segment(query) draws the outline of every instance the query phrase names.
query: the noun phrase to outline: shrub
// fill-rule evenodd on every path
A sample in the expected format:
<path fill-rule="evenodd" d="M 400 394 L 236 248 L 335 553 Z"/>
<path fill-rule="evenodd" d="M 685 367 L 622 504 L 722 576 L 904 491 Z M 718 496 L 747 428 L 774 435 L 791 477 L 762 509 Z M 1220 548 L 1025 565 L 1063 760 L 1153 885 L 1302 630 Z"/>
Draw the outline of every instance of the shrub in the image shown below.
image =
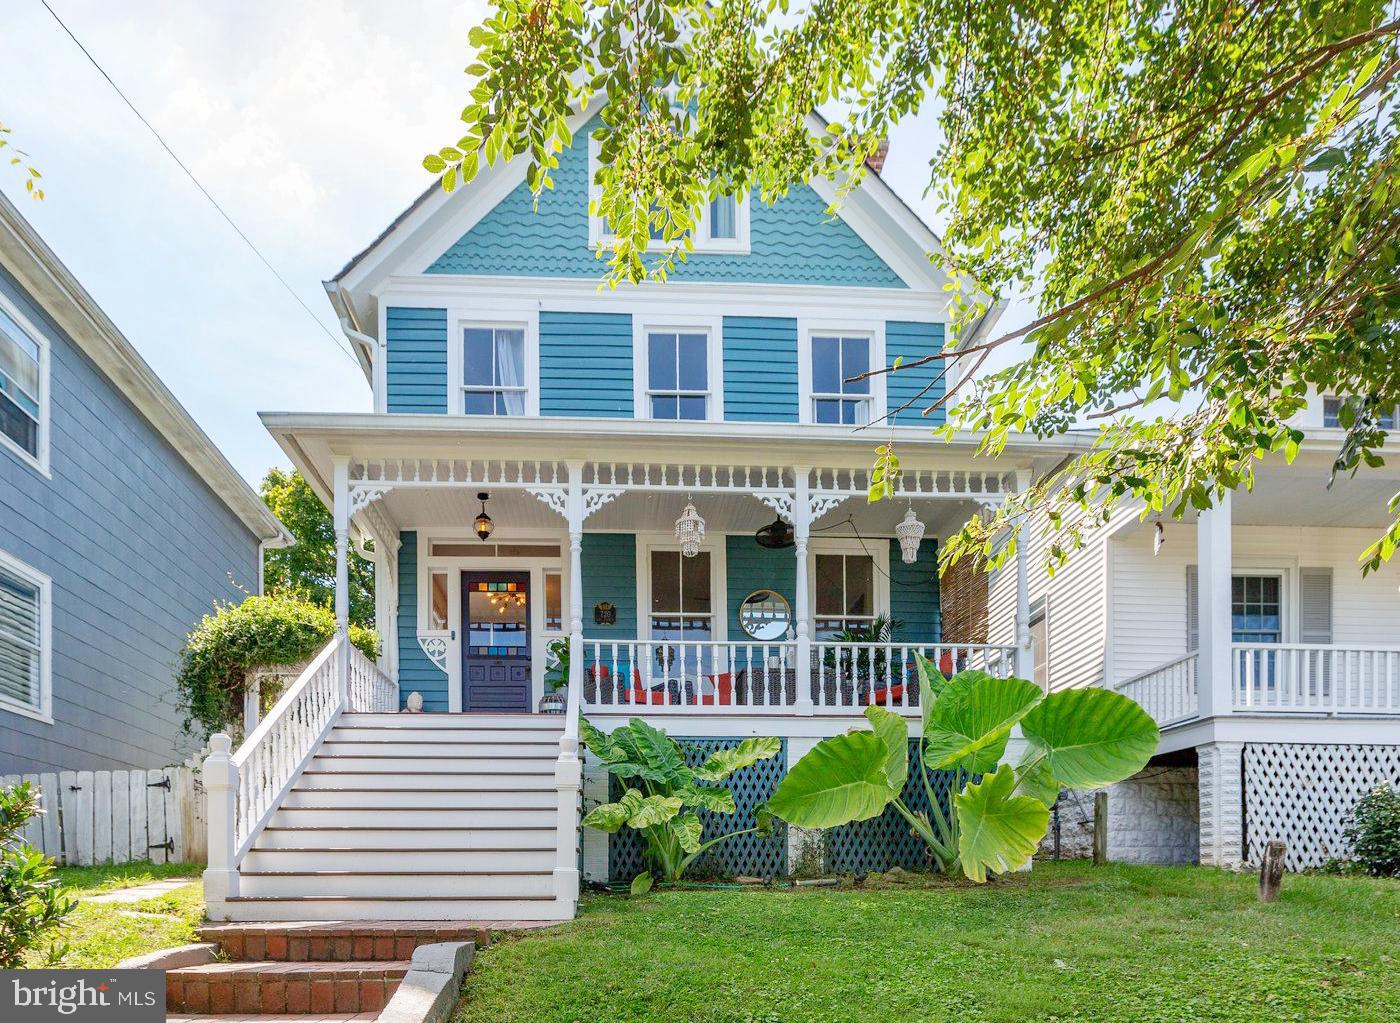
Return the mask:
<path fill-rule="evenodd" d="M 294 663 L 314 657 L 334 636 L 334 614 L 325 607 L 283 595 L 246 597 L 241 603 L 218 605 L 213 613 L 205 616 L 187 638 L 176 679 L 187 730 L 197 721 L 207 734 L 228 728 L 241 713 L 246 674 L 254 668 Z M 377 639 L 372 631 L 352 624 L 350 631 L 351 641 L 369 657 L 377 654 Z"/>
<path fill-rule="evenodd" d="M 65 895 L 57 879 L 53 860 L 20 839 L 19 834 L 29 820 L 42 812 L 36 794 L 27 781 L 12 786 L 0 787 L 0 969 L 18 969 L 23 967 L 26 952 L 37 947 L 46 933 L 58 927 L 77 903 Z M 45 958 L 50 965 L 62 956 L 63 950 L 51 943 Z"/>
<path fill-rule="evenodd" d="M 1352 849 L 1352 859 L 1371 876 L 1400 876 L 1400 794 L 1390 784 L 1382 784 L 1363 797 L 1351 811 L 1344 835 Z"/>

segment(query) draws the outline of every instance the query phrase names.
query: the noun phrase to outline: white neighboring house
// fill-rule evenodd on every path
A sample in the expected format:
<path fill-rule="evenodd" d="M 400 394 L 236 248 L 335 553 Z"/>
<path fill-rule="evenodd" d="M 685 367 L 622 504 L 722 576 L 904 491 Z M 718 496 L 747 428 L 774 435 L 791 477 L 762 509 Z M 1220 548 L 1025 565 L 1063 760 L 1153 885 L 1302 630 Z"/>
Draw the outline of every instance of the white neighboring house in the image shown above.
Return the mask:
<path fill-rule="evenodd" d="M 1110 790 L 1109 856 L 1130 861 L 1227 865 L 1257 862 L 1269 839 L 1286 841 L 1290 869 L 1314 866 L 1345 852 L 1342 831 L 1349 808 L 1378 782 L 1400 780 L 1400 568 L 1392 563 L 1364 578 L 1357 557 L 1388 525 L 1387 503 L 1400 488 L 1400 467 L 1365 469 L 1328 487 L 1329 470 L 1343 435 L 1334 418 L 1335 400 L 1325 398 L 1299 417 L 1307 439 L 1292 466 L 1278 459 L 1263 464 L 1253 491 L 1237 490 L 1211 511 L 1182 520 L 1141 516 L 1141 505 L 1123 508 L 1051 577 L 1043 570 L 1044 536 L 1031 538 L 1030 621 L 1036 679 L 1052 689 L 1097 685 L 1120 690 L 1142 703 L 1163 729 L 1158 754 L 1143 773 Z M 990 580 L 989 643 L 1008 642 L 1015 634 L 1015 572 L 1008 567 Z"/>

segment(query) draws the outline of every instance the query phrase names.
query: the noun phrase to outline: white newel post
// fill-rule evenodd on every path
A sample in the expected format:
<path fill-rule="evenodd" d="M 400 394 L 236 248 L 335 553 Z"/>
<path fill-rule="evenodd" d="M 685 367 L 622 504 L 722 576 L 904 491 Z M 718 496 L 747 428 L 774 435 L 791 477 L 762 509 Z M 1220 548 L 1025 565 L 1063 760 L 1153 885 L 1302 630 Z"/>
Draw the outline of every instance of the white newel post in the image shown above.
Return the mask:
<path fill-rule="evenodd" d="M 565 714 L 565 724 L 556 771 L 558 801 L 556 830 L 557 844 L 554 878 L 555 895 L 568 917 L 572 917 L 578 898 L 580 883 L 578 863 L 579 798 L 582 781 L 582 766 L 579 754 L 579 720 L 581 713 L 584 657 L 581 552 L 585 505 L 582 486 L 583 462 L 571 462 L 567 464 L 568 473 L 567 512 L 570 558 L 569 608 L 570 622 L 569 644 L 570 660 L 568 693 Z"/>
<path fill-rule="evenodd" d="M 1034 677 L 1034 653 L 1032 649 L 1030 619 L 1029 568 L 1029 523 L 1025 523 L 1017 540 L 1015 558 L 1016 602 L 1015 618 L 1016 676 L 1028 680 Z M 1017 487 L 1020 492 L 1028 489 L 1030 484 L 1030 474 L 1025 472 L 1017 472 Z"/>
<path fill-rule="evenodd" d="M 224 916 L 224 906 L 228 899 L 239 895 L 239 874 L 235 863 L 237 795 L 239 782 L 239 772 L 232 760 L 230 735 L 216 732 L 210 739 L 211 752 L 203 762 L 202 775 L 207 801 L 208 866 L 202 876 L 209 918 L 217 920 Z"/>
<path fill-rule="evenodd" d="M 795 486 L 795 498 L 793 506 L 793 523 L 795 550 L 795 577 L 794 610 L 796 621 L 796 696 L 793 708 L 797 714 L 805 716 L 814 714 L 814 704 L 811 693 L 812 641 L 810 626 L 808 591 L 808 550 L 812 515 L 809 489 L 810 467 L 798 466 L 794 468 Z"/>
<path fill-rule="evenodd" d="M 348 637 L 349 611 L 349 582 L 348 569 L 349 547 L 349 456 L 335 455 L 333 459 L 333 522 L 335 538 L 335 596 L 334 603 L 337 637 Z M 337 651 L 337 673 L 342 705 L 348 707 L 349 681 L 349 641 L 341 643 Z"/>
<path fill-rule="evenodd" d="M 1197 520 L 1198 596 L 1198 624 L 1199 646 L 1197 675 L 1201 718 L 1205 719 L 1230 713 L 1232 705 L 1231 622 L 1232 554 L 1231 494 L 1226 492 L 1212 509 L 1200 513 Z"/>

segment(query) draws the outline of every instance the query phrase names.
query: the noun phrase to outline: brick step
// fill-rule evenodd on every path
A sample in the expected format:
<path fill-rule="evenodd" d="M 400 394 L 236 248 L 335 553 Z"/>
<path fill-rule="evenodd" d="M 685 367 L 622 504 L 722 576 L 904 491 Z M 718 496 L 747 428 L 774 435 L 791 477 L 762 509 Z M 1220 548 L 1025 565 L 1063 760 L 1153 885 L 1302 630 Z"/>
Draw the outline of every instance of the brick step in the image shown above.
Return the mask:
<path fill-rule="evenodd" d="M 239 1023 L 372 1023 L 380 1017 L 378 1012 L 334 1013 L 313 1016 L 307 1015 L 277 1014 L 239 1014 L 234 1016 L 209 1014 L 181 1014 L 167 1013 L 166 1023 Z"/>
<path fill-rule="evenodd" d="M 432 921 L 370 922 L 341 921 L 337 922 L 289 922 L 204 924 L 198 932 L 202 941 L 218 943 L 224 956 L 231 961 L 325 962 L 409 960 L 419 945 L 447 942 L 473 941 L 478 949 L 486 947 L 490 939 L 491 925 L 473 921 L 449 922 Z"/>
<path fill-rule="evenodd" d="M 307 962 L 219 962 L 167 971 L 167 1012 L 216 1015 L 249 1014 L 325 1015 L 332 1013 L 380 1012 L 410 968 L 407 960 L 387 961 Z"/>

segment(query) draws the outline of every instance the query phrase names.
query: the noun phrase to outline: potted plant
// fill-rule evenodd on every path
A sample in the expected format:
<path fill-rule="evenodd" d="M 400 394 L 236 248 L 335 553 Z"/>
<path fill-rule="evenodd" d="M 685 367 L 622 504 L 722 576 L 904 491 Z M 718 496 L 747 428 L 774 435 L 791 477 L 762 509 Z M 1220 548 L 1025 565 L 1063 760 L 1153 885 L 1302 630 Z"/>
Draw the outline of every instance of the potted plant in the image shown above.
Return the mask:
<path fill-rule="evenodd" d="M 570 674 L 570 646 L 567 638 L 558 638 L 547 645 L 546 668 L 544 679 L 545 693 L 540 699 L 539 709 L 541 713 L 563 714 L 567 706 L 567 690 Z"/>

